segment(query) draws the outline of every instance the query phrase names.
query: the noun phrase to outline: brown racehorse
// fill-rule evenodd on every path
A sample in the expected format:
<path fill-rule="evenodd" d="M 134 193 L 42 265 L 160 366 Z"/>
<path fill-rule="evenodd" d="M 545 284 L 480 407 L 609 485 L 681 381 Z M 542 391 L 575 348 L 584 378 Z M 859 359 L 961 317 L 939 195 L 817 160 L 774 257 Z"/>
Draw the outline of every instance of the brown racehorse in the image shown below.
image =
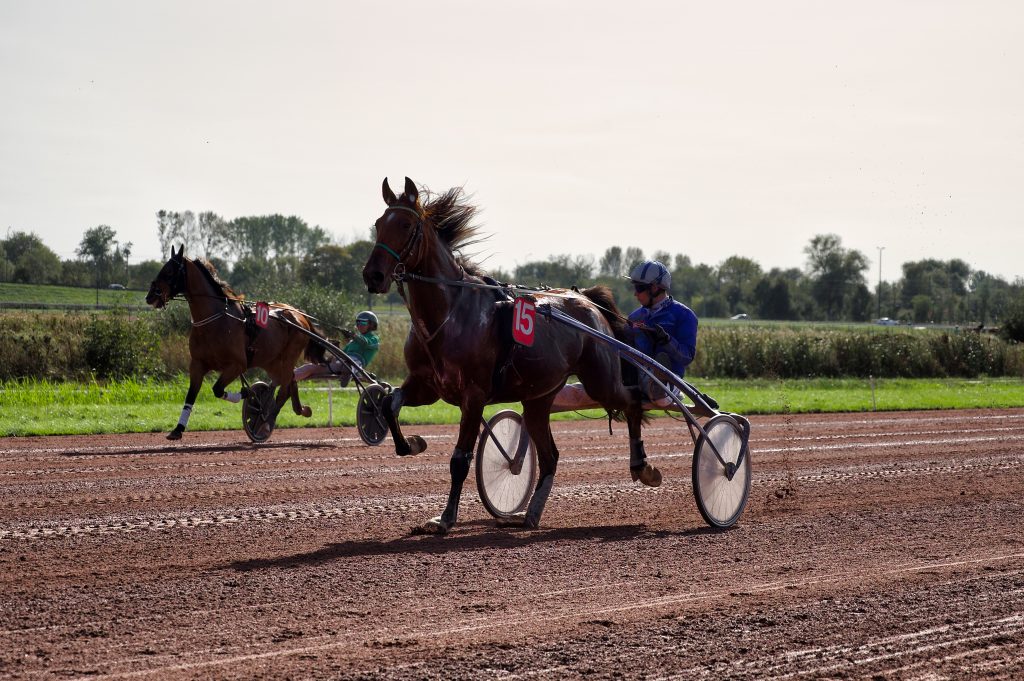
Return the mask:
<path fill-rule="evenodd" d="M 212 264 L 184 257 L 182 245 L 177 253 L 171 248 L 171 256 L 152 283 L 146 301 L 151 307 L 162 308 L 176 295 L 182 294 L 189 304 L 192 326 L 189 334 L 190 364 L 190 383 L 179 423 L 166 437 L 171 440 L 181 439 L 204 377 L 211 371 L 221 372 L 213 387 L 216 397 L 238 403 L 244 395 L 225 391 L 226 387 L 251 367 L 263 368 L 272 379 L 272 386 L 280 386 L 277 394 L 275 416 L 290 395 L 295 413 L 308 417 L 313 413 L 299 402 L 297 386 L 293 379 L 293 371 L 297 360 L 306 348 L 315 342 L 283 319 L 315 333 L 314 327 L 302 312 L 291 306 L 275 304 L 266 327 L 247 333 L 246 310 L 241 300 L 227 284 L 219 279 Z"/>
<path fill-rule="evenodd" d="M 469 470 L 485 404 L 520 400 L 526 427 L 537 449 L 540 475 L 522 522 L 528 527 L 537 527 L 553 484 L 559 454 L 549 427 L 550 407 L 569 376 L 578 375 L 588 394 L 612 414 L 625 415 L 629 431 L 632 468 L 660 474 L 647 463 L 640 436 L 643 413 L 639 399 L 623 385 L 620 360 L 611 347 L 558 322 L 537 315 L 533 346 L 512 346 L 508 303 L 498 301 L 493 290 L 476 286 L 485 283 L 478 268 L 459 253 L 460 248 L 476 241 L 477 229 L 470 224 L 476 208 L 466 203 L 458 187 L 436 197 L 425 191 L 423 203 L 416 185 L 407 177 L 403 194 L 396 197 L 385 178 L 382 191 L 387 207 L 375 224 L 377 241 L 362 273 L 369 292 L 386 294 L 394 277 L 405 279 L 400 288 L 412 318 L 412 327 L 404 348 L 409 377 L 391 394 L 384 411 L 399 455 L 417 454 L 427 447 L 420 436 L 404 437 L 397 420 L 401 406 L 427 405 L 441 399 L 462 409 L 457 443 L 450 461 L 451 487 L 444 513 L 422 525 L 425 531 L 445 533 L 456 523 L 462 487 Z M 607 288 L 597 287 L 579 293 L 561 290 L 535 294 L 537 304 L 546 303 L 607 334 L 623 338 L 624 325 Z"/>

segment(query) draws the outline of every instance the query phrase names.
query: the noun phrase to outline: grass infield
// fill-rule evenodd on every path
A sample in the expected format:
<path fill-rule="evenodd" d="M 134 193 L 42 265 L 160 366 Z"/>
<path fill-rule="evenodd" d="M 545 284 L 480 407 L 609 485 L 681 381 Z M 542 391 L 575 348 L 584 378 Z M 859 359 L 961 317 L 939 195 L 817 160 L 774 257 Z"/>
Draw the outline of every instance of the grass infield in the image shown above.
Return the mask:
<path fill-rule="evenodd" d="M 695 380 L 698 388 L 717 399 L 723 410 L 744 414 L 886 411 L 896 410 L 1024 407 L 1024 380 L 1018 379 L 877 379 L 746 380 Z M 177 423 L 187 388 L 187 377 L 168 382 L 57 383 L 42 381 L 17 381 L 0 383 L 0 436 L 157 432 L 168 431 Z M 314 415 L 308 420 L 294 415 L 287 404 L 277 422 L 277 429 L 308 426 L 352 427 L 354 423 L 357 394 L 353 388 L 343 389 L 315 381 L 302 384 L 300 394 L 304 403 L 311 405 Z M 189 430 L 241 430 L 241 406 L 213 398 L 211 377 L 202 389 L 189 422 Z M 458 408 L 440 403 L 428 406 L 402 409 L 402 422 L 458 424 Z M 573 412 L 553 415 L 553 419 L 604 418 L 600 410 L 590 410 L 581 414 Z M 503 408 L 521 409 L 518 404 L 489 406 L 486 417 Z M 237 381 L 230 389 L 238 390 Z"/>

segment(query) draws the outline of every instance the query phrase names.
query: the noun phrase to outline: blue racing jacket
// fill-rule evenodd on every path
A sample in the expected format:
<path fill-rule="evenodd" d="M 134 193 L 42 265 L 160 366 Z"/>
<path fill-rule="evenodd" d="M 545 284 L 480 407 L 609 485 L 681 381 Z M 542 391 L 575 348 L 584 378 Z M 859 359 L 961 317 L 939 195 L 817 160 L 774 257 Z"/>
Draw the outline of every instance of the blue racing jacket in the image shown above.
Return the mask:
<path fill-rule="evenodd" d="M 698 320 L 694 312 L 668 295 L 664 300 L 650 308 L 642 307 L 635 310 L 629 315 L 631 342 L 637 349 L 654 358 L 663 353 L 667 355 L 669 360 L 668 368 L 680 377 L 684 377 L 686 368 L 692 361 L 695 355 L 697 338 Z M 656 326 L 661 327 L 668 335 L 668 342 L 659 343 L 655 339 L 655 334 L 650 331 Z"/>

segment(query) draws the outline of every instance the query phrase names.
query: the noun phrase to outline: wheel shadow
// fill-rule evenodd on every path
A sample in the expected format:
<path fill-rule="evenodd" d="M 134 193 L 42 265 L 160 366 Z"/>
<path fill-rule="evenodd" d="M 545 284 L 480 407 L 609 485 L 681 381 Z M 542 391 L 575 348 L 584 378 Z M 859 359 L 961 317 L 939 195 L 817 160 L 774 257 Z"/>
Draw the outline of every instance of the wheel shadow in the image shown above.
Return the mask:
<path fill-rule="evenodd" d="M 352 541 L 330 544 L 314 551 L 287 556 L 231 562 L 222 567 L 240 572 L 321 565 L 340 560 L 397 554 L 414 555 L 436 555 L 556 543 L 590 542 L 611 543 L 635 540 L 640 537 L 650 538 L 693 537 L 730 531 L 706 527 L 691 528 L 678 531 L 660 530 L 652 531 L 642 524 L 567 528 L 535 529 L 500 527 L 490 520 L 476 520 L 460 524 L 453 535 L 445 536 L 414 534 L 391 540 L 380 541 L 376 540 Z"/>

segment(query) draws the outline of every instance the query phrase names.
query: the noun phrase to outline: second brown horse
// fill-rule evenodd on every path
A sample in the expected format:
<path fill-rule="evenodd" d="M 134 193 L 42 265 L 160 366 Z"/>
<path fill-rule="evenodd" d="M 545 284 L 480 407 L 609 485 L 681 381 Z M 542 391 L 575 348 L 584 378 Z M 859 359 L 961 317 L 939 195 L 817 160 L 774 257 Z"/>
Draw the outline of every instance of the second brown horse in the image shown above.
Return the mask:
<path fill-rule="evenodd" d="M 152 283 L 145 302 L 159 309 L 180 293 L 188 302 L 192 323 L 189 335 L 190 365 L 190 383 L 179 422 L 166 437 L 171 440 L 180 439 L 186 427 L 204 377 L 211 371 L 221 372 L 212 389 L 216 397 L 237 403 L 245 396 L 240 392 L 226 392 L 226 387 L 251 367 L 259 367 L 265 370 L 278 390 L 274 416 L 290 395 L 295 414 L 310 417 L 312 410 L 300 404 L 293 372 L 297 360 L 314 341 L 295 326 L 317 333 L 305 314 L 291 306 L 276 304 L 267 326 L 254 334 L 247 332 L 244 303 L 227 284 L 219 279 L 210 264 L 184 257 L 182 245 L 177 252 L 171 249 L 171 256 Z"/>

